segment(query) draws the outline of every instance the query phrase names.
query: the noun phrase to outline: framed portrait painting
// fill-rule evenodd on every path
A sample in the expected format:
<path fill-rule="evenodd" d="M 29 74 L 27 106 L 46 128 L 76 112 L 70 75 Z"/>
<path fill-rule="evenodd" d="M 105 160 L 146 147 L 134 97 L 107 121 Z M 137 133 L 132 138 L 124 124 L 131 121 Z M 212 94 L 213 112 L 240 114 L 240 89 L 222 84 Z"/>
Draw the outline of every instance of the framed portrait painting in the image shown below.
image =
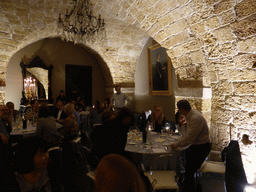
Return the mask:
<path fill-rule="evenodd" d="M 149 94 L 152 95 L 171 95 L 171 61 L 166 52 L 166 49 L 160 46 L 161 45 L 156 45 L 148 48 L 148 66 L 149 86 Z"/>

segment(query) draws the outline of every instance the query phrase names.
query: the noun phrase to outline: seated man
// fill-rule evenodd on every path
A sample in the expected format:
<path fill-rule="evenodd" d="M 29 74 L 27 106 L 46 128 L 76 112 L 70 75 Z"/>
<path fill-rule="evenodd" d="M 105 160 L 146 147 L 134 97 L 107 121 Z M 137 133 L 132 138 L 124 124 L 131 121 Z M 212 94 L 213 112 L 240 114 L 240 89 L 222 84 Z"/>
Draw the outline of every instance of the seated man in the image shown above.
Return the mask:
<path fill-rule="evenodd" d="M 97 133 L 95 133 L 94 142 L 91 153 L 99 159 L 99 160 L 106 155 L 113 153 L 122 155 L 126 155 L 124 150 L 127 142 L 127 134 L 132 118 L 132 114 L 130 110 L 124 107 L 125 108 L 121 108 L 116 118 L 107 122 L 97 129 Z"/>
<path fill-rule="evenodd" d="M 57 110 L 54 111 L 53 116 L 56 120 L 56 122 L 61 123 L 59 124 L 64 124 L 64 122 L 67 117 L 67 115 L 64 111 L 64 104 L 62 100 L 58 100 L 56 106 L 57 106 Z"/>
<path fill-rule="evenodd" d="M 12 130 L 11 119 L 9 115 L 9 110 L 7 106 L 5 105 L 0 105 L 0 109 L 1 113 L 0 114 L 1 120 L 6 129 L 8 133 L 9 135 Z"/>
<path fill-rule="evenodd" d="M 18 110 L 15 110 L 14 107 L 14 103 L 12 102 L 7 102 L 6 105 L 8 107 L 9 111 L 9 116 L 10 118 L 14 118 L 15 121 L 18 116 Z"/>

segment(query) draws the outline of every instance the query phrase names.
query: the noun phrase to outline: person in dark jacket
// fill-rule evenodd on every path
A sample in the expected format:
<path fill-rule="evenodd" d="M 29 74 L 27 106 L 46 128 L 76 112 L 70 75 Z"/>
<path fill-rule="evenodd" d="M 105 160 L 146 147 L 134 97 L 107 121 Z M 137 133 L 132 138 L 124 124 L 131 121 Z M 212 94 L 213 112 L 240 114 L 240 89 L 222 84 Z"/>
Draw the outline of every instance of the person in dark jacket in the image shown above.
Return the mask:
<path fill-rule="evenodd" d="M 97 133 L 95 133 L 94 142 L 92 149 L 91 154 L 95 156 L 100 160 L 104 156 L 112 153 L 121 155 L 125 155 L 125 149 L 124 151 L 127 141 L 127 134 L 132 118 L 132 114 L 130 110 L 125 107 L 121 108 L 116 118 L 107 122 L 97 129 Z"/>
<path fill-rule="evenodd" d="M 3 183 L 0 187 L 0 191 L 29 191 L 27 192 L 34 191 L 43 191 L 47 192 L 56 191 L 61 191 L 61 185 L 60 181 L 62 181 L 61 174 L 55 175 L 59 173 L 58 172 L 47 169 L 47 166 L 49 162 L 49 151 L 48 153 L 49 146 L 47 142 L 43 139 L 35 136 L 33 137 L 26 138 L 17 144 L 13 165 L 14 173 L 6 178 Z"/>

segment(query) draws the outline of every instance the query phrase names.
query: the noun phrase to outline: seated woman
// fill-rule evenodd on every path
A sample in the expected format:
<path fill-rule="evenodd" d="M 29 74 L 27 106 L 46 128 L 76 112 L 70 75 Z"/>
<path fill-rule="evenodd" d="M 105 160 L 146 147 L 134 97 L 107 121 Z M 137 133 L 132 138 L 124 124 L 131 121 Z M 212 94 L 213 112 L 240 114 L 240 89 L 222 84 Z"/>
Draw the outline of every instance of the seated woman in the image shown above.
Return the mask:
<path fill-rule="evenodd" d="M 178 111 L 175 115 L 175 121 L 176 127 L 179 133 L 182 137 L 184 137 L 186 132 L 186 117 Z"/>
<path fill-rule="evenodd" d="M 64 109 L 64 113 L 65 113 L 69 116 L 65 119 L 64 124 L 62 130 L 60 132 L 64 138 L 65 141 L 70 141 L 76 138 L 78 134 L 79 130 L 78 128 L 77 117 L 74 115 L 75 111 L 74 105 L 69 103 L 69 104 L 66 105 Z"/>
<path fill-rule="evenodd" d="M 147 190 L 146 186 L 142 178 L 136 168 L 129 160 L 122 156 L 117 154 L 112 154 L 105 156 L 100 162 L 96 171 L 95 181 L 96 191 L 99 192 L 146 192 Z"/>
<path fill-rule="evenodd" d="M 160 132 L 161 134 L 161 130 L 164 125 L 165 125 L 166 121 L 166 120 L 163 113 L 162 108 L 161 106 L 155 106 L 151 114 L 150 116 L 149 114 L 148 121 L 154 124 L 154 131 L 156 132 Z"/>
<path fill-rule="evenodd" d="M 41 138 L 37 137 L 30 137 L 24 139 L 19 143 L 17 145 L 15 152 L 14 161 L 13 166 L 14 164 L 14 173 L 6 178 L 3 183 L 0 187 L 0 191 L 43 191 L 47 192 L 56 191 L 61 191 L 61 175 L 54 175 L 58 172 L 53 172 L 49 169 L 46 168 L 49 162 L 49 154 L 48 152 L 49 146 L 47 142 Z"/>
<path fill-rule="evenodd" d="M 113 111 L 113 108 L 111 102 L 110 104 L 110 99 L 108 98 L 104 98 L 104 102 L 103 105 L 104 111 Z"/>
<path fill-rule="evenodd" d="M 36 136 L 40 137 L 44 139 L 52 146 L 60 145 L 60 140 L 62 137 L 62 135 L 57 131 L 55 119 L 51 114 L 50 110 L 49 109 L 46 105 L 41 105 L 39 108 L 39 115 L 38 113 L 39 118 L 37 124 L 36 133 L 35 131 Z"/>

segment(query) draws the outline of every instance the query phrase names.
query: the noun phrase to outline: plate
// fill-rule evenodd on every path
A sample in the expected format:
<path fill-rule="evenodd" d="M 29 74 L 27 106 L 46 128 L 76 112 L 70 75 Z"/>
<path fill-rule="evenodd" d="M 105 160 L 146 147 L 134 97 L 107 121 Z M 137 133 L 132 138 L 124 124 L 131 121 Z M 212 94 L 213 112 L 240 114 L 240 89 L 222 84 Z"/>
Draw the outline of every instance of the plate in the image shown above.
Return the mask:
<path fill-rule="evenodd" d="M 130 142 L 127 144 L 131 145 L 135 145 L 137 143 L 133 142 Z"/>

